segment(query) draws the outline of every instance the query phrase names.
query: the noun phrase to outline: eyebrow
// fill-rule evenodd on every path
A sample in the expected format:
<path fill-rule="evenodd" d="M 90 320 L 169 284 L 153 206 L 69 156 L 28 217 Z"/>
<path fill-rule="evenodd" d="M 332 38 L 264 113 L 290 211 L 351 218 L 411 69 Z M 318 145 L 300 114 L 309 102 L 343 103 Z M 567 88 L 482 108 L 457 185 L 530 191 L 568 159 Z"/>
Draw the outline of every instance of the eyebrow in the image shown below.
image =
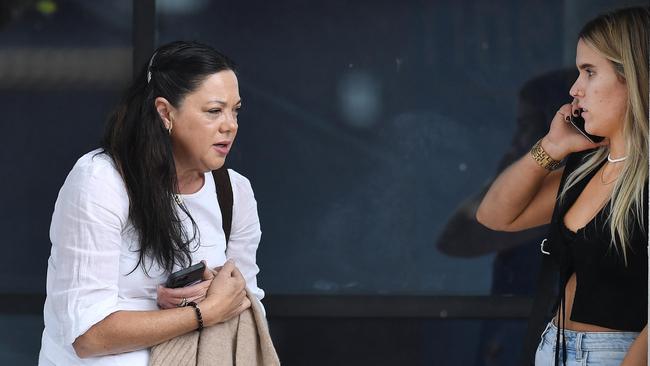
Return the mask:
<path fill-rule="evenodd" d="M 591 64 L 585 63 L 580 65 L 579 64 L 578 69 L 583 70 L 589 68 L 595 68 L 595 66 Z"/>
<path fill-rule="evenodd" d="M 214 99 L 215 100 L 209 100 L 208 103 L 217 103 L 223 106 L 227 105 L 227 103 L 223 101 Z M 241 104 L 242 103 L 241 99 L 234 104 L 237 105 Z"/>

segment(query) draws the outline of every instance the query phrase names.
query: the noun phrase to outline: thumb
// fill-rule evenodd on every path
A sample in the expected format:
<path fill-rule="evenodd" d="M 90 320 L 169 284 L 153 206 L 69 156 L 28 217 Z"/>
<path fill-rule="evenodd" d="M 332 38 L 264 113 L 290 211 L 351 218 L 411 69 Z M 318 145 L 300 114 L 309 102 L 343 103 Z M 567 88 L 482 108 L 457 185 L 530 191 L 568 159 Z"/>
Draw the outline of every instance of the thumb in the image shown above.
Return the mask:
<path fill-rule="evenodd" d="M 208 267 L 206 261 L 204 260 L 200 261 L 203 262 L 205 266 L 202 277 L 203 280 L 210 280 L 214 278 L 214 274 L 212 270 Z"/>

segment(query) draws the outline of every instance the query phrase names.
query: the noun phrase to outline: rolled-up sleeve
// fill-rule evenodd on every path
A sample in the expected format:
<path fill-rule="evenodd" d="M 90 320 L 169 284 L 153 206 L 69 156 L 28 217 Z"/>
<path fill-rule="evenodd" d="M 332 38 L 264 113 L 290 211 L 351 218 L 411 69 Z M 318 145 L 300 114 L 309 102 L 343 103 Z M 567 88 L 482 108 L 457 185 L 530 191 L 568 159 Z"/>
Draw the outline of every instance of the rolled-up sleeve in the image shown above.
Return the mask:
<path fill-rule="evenodd" d="M 119 267 L 122 240 L 121 235 L 128 218 L 128 198 L 122 180 L 109 162 L 94 163 L 80 161 L 74 167 L 60 191 L 55 206 L 50 229 L 50 237 L 52 244 L 51 256 L 49 260 L 47 288 L 47 300 L 53 313 L 45 315 L 56 317 L 54 330 L 63 340 L 65 344 L 71 344 L 91 327 L 118 309 L 118 282 L 120 274 Z M 98 156 L 92 159 L 106 159 Z"/>
<path fill-rule="evenodd" d="M 256 262 L 256 254 L 261 238 L 261 232 L 256 200 L 249 180 L 236 172 L 229 170 L 233 192 L 233 200 L 234 204 L 233 211 L 232 227 L 226 255 L 229 258 L 233 259 L 245 278 L 248 289 L 260 300 L 264 297 L 264 291 L 257 286 L 257 276 L 259 272 L 259 268 Z"/>

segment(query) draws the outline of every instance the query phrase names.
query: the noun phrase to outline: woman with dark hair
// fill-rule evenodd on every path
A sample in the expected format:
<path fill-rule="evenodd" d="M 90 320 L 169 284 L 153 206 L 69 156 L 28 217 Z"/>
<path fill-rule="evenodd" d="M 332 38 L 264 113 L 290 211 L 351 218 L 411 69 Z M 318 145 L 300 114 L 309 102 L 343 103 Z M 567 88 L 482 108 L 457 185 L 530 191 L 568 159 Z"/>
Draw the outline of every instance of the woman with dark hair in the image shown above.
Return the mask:
<path fill-rule="evenodd" d="M 625 8 L 600 16 L 586 24 L 580 33 L 577 45 L 576 65 L 580 74 L 569 91 L 574 103 L 561 106 L 552 121 L 548 133 L 532 147 L 531 152 L 507 168 L 494 182 L 478 208 L 477 219 L 489 228 L 505 231 L 518 231 L 550 223 L 549 236 L 541 242 L 541 252 L 552 260 L 559 271 L 560 291 L 554 317 L 543 332 L 536 354 L 535 365 L 647 365 L 648 255 L 648 45 L 650 41 L 650 7 Z M 571 115 L 583 117 L 586 133 L 607 138 L 601 142 L 589 139 L 572 126 Z M 565 163 L 563 168 L 558 167 L 563 159 Z"/>
<path fill-rule="evenodd" d="M 128 90 L 121 104 L 110 118 L 101 148 L 86 154 L 77 161 L 60 191 L 53 214 L 50 232 L 52 246 L 47 275 L 47 296 L 44 311 L 45 327 L 39 361 L 39 365 L 147 365 L 150 347 L 194 330 L 223 322 L 251 307 L 246 288 L 259 300 L 265 294 L 257 286 L 256 252 L 261 235 L 255 200 L 248 180 L 232 170 L 228 171 L 233 195 L 232 224 L 229 239 L 225 237 L 212 171 L 221 168 L 237 134 L 237 116 L 241 103 L 234 66 L 229 59 L 208 46 L 193 42 L 176 42 L 160 47 Z M 202 282 L 181 289 L 169 289 L 161 286 L 172 272 L 202 261 L 207 265 Z"/>

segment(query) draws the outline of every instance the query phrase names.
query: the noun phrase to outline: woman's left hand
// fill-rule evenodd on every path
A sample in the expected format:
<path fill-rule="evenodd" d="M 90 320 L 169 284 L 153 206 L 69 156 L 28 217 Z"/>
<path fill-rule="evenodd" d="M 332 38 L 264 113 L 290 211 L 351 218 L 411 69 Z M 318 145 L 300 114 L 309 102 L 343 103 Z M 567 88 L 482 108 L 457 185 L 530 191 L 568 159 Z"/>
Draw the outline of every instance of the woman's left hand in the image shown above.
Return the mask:
<path fill-rule="evenodd" d="M 159 285 L 157 289 L 157 302 L 160 309 L 168 309 L 183 306 L 192 301 L 198 303 L 204 300 L 208 289 L 215 275 L 214 271 L 210 269 L 206 266 L 203 276 L 203 280 L 197 284 L 185 287 L 177 288 L 168 288 L 163 285 Z"/>

